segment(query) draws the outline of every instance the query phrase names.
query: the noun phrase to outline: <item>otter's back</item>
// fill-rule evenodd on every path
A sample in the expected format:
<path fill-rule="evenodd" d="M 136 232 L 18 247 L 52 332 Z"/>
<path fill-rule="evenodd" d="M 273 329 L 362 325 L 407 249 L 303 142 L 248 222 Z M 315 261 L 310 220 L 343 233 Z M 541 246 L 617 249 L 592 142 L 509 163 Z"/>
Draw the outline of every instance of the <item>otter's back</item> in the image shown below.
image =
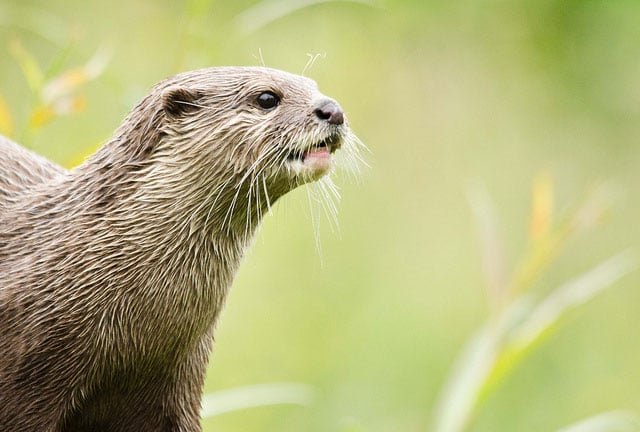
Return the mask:
<path fill-rule="evenodd" d="M 0 206 L 4 205 L 10 200 L 14 200 L 19 195 L 34 186 L 40 184 L 66 172 L 63 168 L 32 152 L 17 144 L 5 137 L 0 135 Z"/>

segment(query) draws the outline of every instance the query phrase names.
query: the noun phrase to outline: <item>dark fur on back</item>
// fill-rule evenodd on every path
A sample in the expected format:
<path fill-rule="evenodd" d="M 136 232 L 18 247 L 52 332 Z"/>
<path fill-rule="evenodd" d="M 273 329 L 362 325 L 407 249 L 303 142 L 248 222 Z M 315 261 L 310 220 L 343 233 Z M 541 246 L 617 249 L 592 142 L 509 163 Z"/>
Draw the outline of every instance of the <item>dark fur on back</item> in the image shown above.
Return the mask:
<path fill-rule="evenodd" d="M 31 187 L 44 183 L 59 175 L 65 173 L 64 169 L 28 150 L 0 135 L 0 206 L 7 205 L 7 203 L 15 199 Z"/>
<path fill-rule="evenodd" d="M 0 137 L 0 315 L 0 431 L 199 431 L 200 397 L 216 319 L 244 253 L 263 214 L 277 198 L 298 185 L 318 178 L 322 173 L 314 172 L 291 155 L 332 136 L 337 146 L 352 147 L 356 141 L 345 124 L 328 124 L 313 113 L 319 101 L 326 101 L 311 80 L 266 68 L 212 68 L 179 75 L 158 84 L 127 117 L 112 139 L 82 165 L 68 172 Z M 277 92 L 282 101 L 275 110 L 262 110 L 255 99 L 263 91 Z"/>

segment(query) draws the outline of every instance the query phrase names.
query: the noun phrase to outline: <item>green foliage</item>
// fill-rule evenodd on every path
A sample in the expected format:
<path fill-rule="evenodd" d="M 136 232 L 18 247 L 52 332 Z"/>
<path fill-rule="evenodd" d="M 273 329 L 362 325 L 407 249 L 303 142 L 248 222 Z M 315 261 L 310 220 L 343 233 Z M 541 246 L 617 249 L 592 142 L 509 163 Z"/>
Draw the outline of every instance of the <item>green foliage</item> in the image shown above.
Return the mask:
<path fill-rule="evenodd" d="M 60 117 L 72 115 L 82 111 L 86 104 L 85 98 L 78 93 L 81 87 L 90 81 L 99 77 L 106 66 L 109 57 L 103 52 L 98 52 L 86 63 L 82 66 L 63 69 L 65 62 L 65 51 L 61 51 L 45 72 L 32 53 L 17 39 L 12 39 L 8 46 L 9 51 L 21 69 L 30 91 L 31 104 L 29 117 L 24 130 L 19 135 L 23 145 L 29 146 L 30 137 L 50 122 Z M 14 132 L 13 117 L 5 101 L 0 97 L 0 132 L 11 137 Z"/>
<path fill-rule="evenodd" d="M 486 192 L 479 188 L 472 190 L 470 200 L 480 234 L 490 314 L 486 323 L 469 341 L 458 360 L 440 398 L 435 418 L 434 432 L 462 432 L 470 427 L 482 401 L 490 394 L 505 375 L 556 328 L 559 320 L 574 308 L 588 301 L 637 267 L 636 259 L 630 251 L 621 253 L 555 289 L 540 301 L 533 301 L 531 293 L 533 283 L 552 262 L 562 247 L 570 238 L 593 226 L 607 212 L 610 192 L 603 188 L 597 189 L 572 216 L 556 224 L 553 223 L 553 183 L 547 174 L 534 181 L 530 229 L 530 245 L 524 259 L 511 279 L 504 271 L 505 256 L 497 230 L 498 223 Z M 594 427 L 590 430 L 610 430 L 606 421 L 599 429 Z"/>

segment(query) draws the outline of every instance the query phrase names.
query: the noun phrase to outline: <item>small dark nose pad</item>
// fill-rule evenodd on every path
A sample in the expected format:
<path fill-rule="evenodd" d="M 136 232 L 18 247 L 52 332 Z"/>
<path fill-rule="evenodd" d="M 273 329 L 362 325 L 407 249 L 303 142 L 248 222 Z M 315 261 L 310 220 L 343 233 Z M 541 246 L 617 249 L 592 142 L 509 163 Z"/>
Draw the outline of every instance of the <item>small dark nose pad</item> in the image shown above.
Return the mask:
<path fill-rule="evenodd" d="M 326 121 L 331 124 L 340 125 L 344 123 L 344 114 L 340 106 L 335 102 L 331 100 L 327 100 L 322 102 L 321 102 L 314 112 L 317 117 L 321 120 Z"/>

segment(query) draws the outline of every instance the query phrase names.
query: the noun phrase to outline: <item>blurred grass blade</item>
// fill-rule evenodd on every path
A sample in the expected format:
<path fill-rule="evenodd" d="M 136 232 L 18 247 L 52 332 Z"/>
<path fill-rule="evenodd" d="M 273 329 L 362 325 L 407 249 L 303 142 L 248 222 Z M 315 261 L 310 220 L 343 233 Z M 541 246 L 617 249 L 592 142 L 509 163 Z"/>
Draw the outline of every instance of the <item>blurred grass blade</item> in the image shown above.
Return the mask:
<path fill-rule="evenodd" d="M 236 24 L 240 31 L 246 34 L 252 33 L 271 23 L 292 13 L 310 6 L 325 3 L 336 2 L 340 1 L 361 4 L 373 7 L 377 6 L 373 0 L 264 0 L 242 12 L 235 20 Z"/>
<path fill-rule="evenodd" d="M 533 343 L 548 329 L 556 323 L 567 311 L 588 301 L 637 267 L 637 261 L 632 251 L 625 251 L 609 259 L 588 272 L 569 282 L 554 291 L 533 310 L 530 316 L 519 328 L 513 339 L 512 344 L 517 350 L 521 350 Z"/>
<path fill-rule="evenodd" d="M 466 429 L 473 419 L 480 405 L 490 390 L 498 363 L 503 354 L 503 347 L 505 335 L 518 324 L 531 308 L 531 300 L 527 297 L 523 297 L 510 303 L 501 313 L 486 324 L 466 345 L 455 364 L 436 405 L 434 432 L 460 432 Z"/>
<path fill-rule="evenodd" d="M 542 176 L 534 182 L 533 195 L 531 237 L 532 241 L 528 253 L 516 269 L 511 286 L 512 293 L 519 293 L 527 290 L 543 272 L 546 267 L 555 259 L 569 239 L 587 229 L 591 228 L 601 221 L 612 206 L 615 196 L 613 187 L 607 183 L 596 188 L 570 217 L 566 217 L 553 227 L 551 219 L 553 192 L 551 181 Z"/>
<path fill-rule="evenodd" d="M 29 127 L 33 130 L 37 129 L 45 125 L 54 119 L 62 116 L 81 112 L 86 106 L 86 100 L 82 97 L 75 97 L 69 96 L 67 97 L 61 98 L 51 103 L 38 106 L 33 110 L 29 123 Z"/>
<path fill-rule="evenodd" d="M 284 404 L 289 404 L 306 406 L 311 404 L 315 396 L 315 392 L 313 388 L 307 385 L 296 383 L 270 383 L 234 388 L 204 395 L 202 403 L 202 409 L 201 414 L 203 418 L 210 417 L 234 411 L 271 405 Z"/>
<path fill-rule="evenodd" d="M 16 29 L 21 33 L 33 34 L 59 47 L 61 47 L 65 45 L 69 31 L 69 23 L 46 9 L 28 4 L 37 2 L 6 2 L 0 2 L 0 27 L 8 27 L 12 33 L 16 33 Z"/>
<path fill-rule="evenodd" d="M 470 207 L 476 223 L 480 243 L 483 271 L 486 281 L 488 302 L 494 313 L 500 310 L 504 304 L 507 295 L 505 254 L 502 240 L 499 235 L 498 222 L 489 194 L 483 184 L 477 183 L 470 185 L 467 195 Z"/>
<path fill-rule="evenodd" d="M 585 274 L 560 287 L 552 293 L 528 314 L 522 313 L 530 308 L 530 304 L 524 299 L 519 302 L 515 302 L 500 315 L 500 320 L 492 322 L 470 341 L 457 362 L 442 394 L 435 416 L 435 432 L 460 432 L 464 430 L 473 417 L 478 406 L 500 379 L 506 375 L 513 367 L 567 311 L 586 302 L 637 267 L 635 256 L 628 250 L 604 262 Z M 503 346 L 504 335 L 510 335 L 507 345 Z"/>
<path fill-rule="evenodd" d="M 84 68 L 73 68 L 62 73 L 48 82 L 43 90 L 43 100 L 48 103 L 50 103 L 61 97 L 70 93 L 88 81 L 90 78 L 85 71 Z"/>
<path fill-rule="evenodd" d="M 47 82 L 42 92 L 42 98 L 45 103 L 51 103 L 70 94 L 89 81 L 98 77 L 104 70 L 109 60 L 109 54 L 104 50 L 99 50 L 85 65 L 67 70 Z"/>
<path fill-rule="evenodd" d="M 87 106 L 84 97 L 73 94 L 84 84 L 97 77 L 103 72 L 110 57 L 106 50 L 99 50 L 87 63 L 82 66 L 70 69 L 43 83 L 40 91 L 36 93 L 37 103 L 33 109 L 29 121 L 28 126 L 31 131 L 38 129 L 58 117 L 76 113 L 81 111 Z"/>
<path fill-rule="evenodd" d="M 15 39 L 9 45 L 9 50 L 20 66 L 27 81 L 29 86 L 33 93 L 37 94 L 43 86 L 44 79 L 44 75 L 34 56 L 25 49 L 19 40 Z"/>
<path fill-rule="evenodd" d="M 640 423 L 637 417 L 632 413 L 621 411 L 612 411 L 599 414 L 580 421 L 576 423 L 558 430 L 557 432 L 636 432 L 640 431 Z"/>
<path fill-rule="evenodd" d="M 464 430 L 474 413 L 481 387 L 492 370 L 499 347 L 499 335 L 492 326 L 487 326 L 475 335 L 467 344 L 455 365 L 436 406 L 434 432 L 459 432 Z"/>
<path fill-rule="evenodd" d="M 613 184 L 610 181 L 599 185 L 594 189 L 576 213 L 572 221 L 573 228 L 577 230 L 585 230 L 593 227 L 602 221 L 613 206 L 617 194 Z"/>
<path fill-rule="evenodd" d="M 13 119 L 10 111 L 3 97 L 0 94 L 0 133 L 7 136 L 11 136 L 13 133 Z"/>
<path fill-rule="evenodd" d="M 530 222 L 530 236 L 533 241 L 536 241 L 547 236 L 551 230 L 553 217 L 554 199 L 554 186 L 552 177 L 547 173 L 541 173 L 534 180 L 532 190 L 532 202 Z"/>
<path fill-rule="evenodd" d="M 599 293 L 636 268 L 636 258 L 630 251 L 625 251 L 599 265 L 590 271 L 558 288 L 526 315 L 526 319 L 507 330 L 509 338 L 499 356 L 492 372 L 481 391 L 482 396 L 490 392 L 501 379 L 510 372 L 517 363 L 531 350 L 548 335 L 561 318 L 570 310 L 590 300 Z"/>
<path fill-rule="evenodd" d="M 498 234 L 498 226 L 488 194 L 484 188 L 476 186 L 469 188 L 468 198 L 478 226 L 482 248 L 485 274 L 489 287 L 490 300 L 497 306 L 486 327 L 468 343 L 457 363 L 440 399 L 435 416 L 435 432 L 462 432 L 468 427 L 482 402 L 500 380 L 548 333 L 566 312 L 590 300 L 636 267 L 636 258 L 629 250 L 613 257 L 557 289 L 534 307 L 528 296 L 513 300 L 508 297 L 529 287 L 531 283 L 553 259 L 569 236 L 597 220 L 608 207 L 610 193 L 603 188 L 599 194 L 591 196 L 575 215 L 557 228 L 553 227 L 553 184 L 550 176 L 542 175 L 534 182 L 531 229 L 531 250 L 517 272 L 512 287 L 505 282 L 504 254 Z"/>

